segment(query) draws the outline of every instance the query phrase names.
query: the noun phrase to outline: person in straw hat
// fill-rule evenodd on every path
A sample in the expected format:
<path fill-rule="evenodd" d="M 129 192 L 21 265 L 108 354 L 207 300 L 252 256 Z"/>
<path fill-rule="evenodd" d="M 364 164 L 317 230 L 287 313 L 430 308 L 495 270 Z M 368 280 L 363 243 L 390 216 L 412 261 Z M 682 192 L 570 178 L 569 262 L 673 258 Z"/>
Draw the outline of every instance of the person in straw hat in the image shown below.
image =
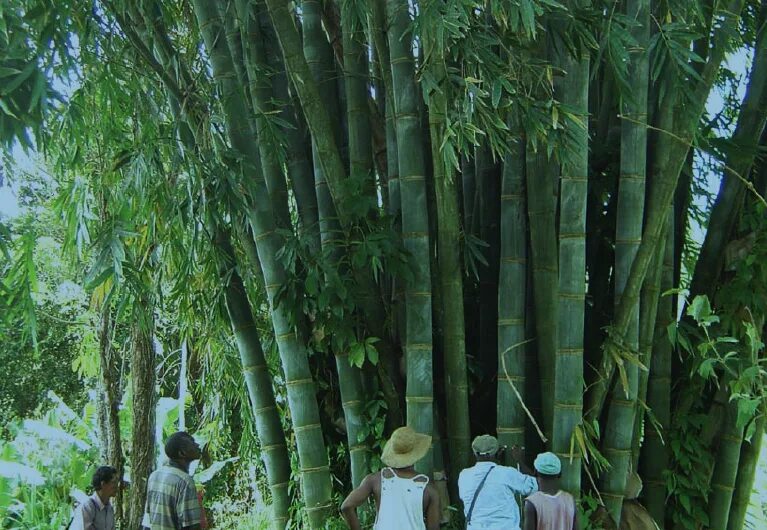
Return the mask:
<path fill-rule="evenodd" d="M 458 481 L 459 495 L 464 505 L 464 512 L 467 530 L 520 530 L 520 511 L 514 494 L 527 495 L 538 490 L 538 485 L 536 479 L 513 468 L 498 464 L 506 446 L 501 447 L 495 437 L 488 435 L 483 435 L 475 438 L 472 443 L 472 448 L 477 464 L 460 472 Z M 523 463 L 523 450 L 517 447 L 512 447 L 512 456 L 524 471 L 529 470 Z"/>
<path fill-rule="evenodd" d="M 534 493 L 527 498 L 525 504 L 525 523 L 524 530 L 572 530 L 578 528 L 577 512 L 573 496 L 559 488 L 561 473 L 561 460 L 553 453 L 547 452 L 538 455 L 534 464 L 540 488 L 538 492 Z"/>
<path fill-rule="evenodd" d="M 348 526 L 353 530 L 361 529 L 356 511 L 371 495 L 375 498 L 376 512 L 375 530 L 438 530 L 440 522 L 440 504 L 437 490 L 426 475 L 417 473 L 414 468 L 414 464 L 426 455 L 431 446 L 431 436 L 417 433 L 411 427 L 401 427 L 395 431 L 385 445 L 381 459 L 387 467 L 378 472 L 367 475 L 358 487 L 351 492 L 341 505 L 341 512 Z"/>

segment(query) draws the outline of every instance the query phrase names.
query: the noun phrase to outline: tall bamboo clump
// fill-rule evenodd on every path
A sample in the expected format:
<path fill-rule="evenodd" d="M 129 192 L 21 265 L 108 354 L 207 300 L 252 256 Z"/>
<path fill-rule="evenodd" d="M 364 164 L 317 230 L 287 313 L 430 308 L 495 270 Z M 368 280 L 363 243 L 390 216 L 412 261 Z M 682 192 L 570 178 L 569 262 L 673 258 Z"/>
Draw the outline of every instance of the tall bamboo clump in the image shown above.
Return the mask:
<path fill-rule="evenodd" d="M 258 149 L 247 118 L 249 114 L 241 87 L 236 84 L 236 71 L 223 39 L 222 26 L 216 8 L 203 0 L 199 0 L 194 3 L 195 12 L 210 59 L 214 75 L 220 89 L 229 138 L 234 149 L 243 155 L 242 166 L 247 188 L 252 190 L 248 219 L 252 227 L 266 287 L 274 331 L 284 373 L 303 482 L 303 491 L 309 523 L 314 529 L 322 526 L 329 510 L 331 489 L 328 460 L 321 428 L 319 411 L 315 395 L 315 387 L 309 367 L 306 347 L 292 325 L 288 309 L 276 302 L 277 289 L 286 282 L 286 272 L 277 257 L 283 244 L 281 236 L 276 232 L 274 213 L 257 155 Z"/>
<path fill-rule="evenodd" d="M 406 287 L 405 298 L 406 324 L 405 335 L 407 424 L 418 432 L 431 435 L 433 431 L 432 307 L 429 244 L 429 233 L 423 145 L 418 107 L 418 92 L 415 83 L 412 49 L 411 21 L 408 12 L 408 2 L 403 0 L 386 0 L 386 11 L 389 24 L 388 41 L 390 53 L 394 99 L 394 118 L 397 140 L 402 220 L 402 235 L 405 248 L 412 254 L 413 277 Z M 420 469 L 429 473 L 432 468 L 432 459 L 430 454 L 420 462 Z"/>
<path fill-rule="evenodd" d="M 582 50 L 578 57 L 569 58 L 565 63 L 566 76 L 563 85 L 563 102 L 571 106 L 579 117 L 579 129 L 575 132 L 576 144 L 571 160 L 562 163 L 559 236 L 558 343 L 555 365 L 552 448 L 559 455 L 563 465 L 563 487 L 577 495 L 580 490 L 581 466 L 581 456 L 574 439 L 575 431 L 582 419 L 584 382 L 583 377 L 583 351 L 586 280 L 586 213 L 588 178 L 588 113 L 589 59 L 588 50 Z"/>
<path fill-rule="evenodd" d="M 630 51 L 629 74 L 632 85 L 631 95 L 623 98 L 622 105 L 620 177 L 618 188 L 618 216 L 616 222 L 615 249 L 615 293 L 616 307 L 620 302 L 641 240 L 645 192 L 647 137 L 647 108 L 649 61 L 648 52 L 650 21 L 650 5 L 648 0 L 629 0 L 626 5 L 626 12 L 629 19 L 636 22 L 631 31 L 636 41 L 636 47 Z M 602 495 L 608 510 L 615 521 L 619 524 L 627 475 L 630 467 L 634 420 L 638 387 L 638 366 L 627 362 L 624 366 L 625 382 L 616 384 L 611 398 L 603 443 L 603 451 L 610 467 L 602 478 Z M 637 298 L 634 308 L 628 310 L 631 314 L 624 339 L 625 347 L 635 353 L 639 348 L 639 311 Z"/>

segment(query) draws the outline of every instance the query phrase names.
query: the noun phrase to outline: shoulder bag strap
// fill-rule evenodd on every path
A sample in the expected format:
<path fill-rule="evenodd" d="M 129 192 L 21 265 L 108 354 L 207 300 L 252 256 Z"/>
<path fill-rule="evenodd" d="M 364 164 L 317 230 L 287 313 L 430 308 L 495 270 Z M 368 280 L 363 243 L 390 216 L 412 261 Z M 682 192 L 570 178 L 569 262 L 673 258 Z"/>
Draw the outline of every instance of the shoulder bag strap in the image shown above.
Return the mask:
<path fill-rule="evenodd" d="M 472 501 L 470 505 L 466 520 L 466 526 L 470 525 L 472 515 L 475 505 L 477 498 L 485 483 L 487 478 L 490 473 L 495 467 L 493 465 L 483 478 L 474 494 Z"/>

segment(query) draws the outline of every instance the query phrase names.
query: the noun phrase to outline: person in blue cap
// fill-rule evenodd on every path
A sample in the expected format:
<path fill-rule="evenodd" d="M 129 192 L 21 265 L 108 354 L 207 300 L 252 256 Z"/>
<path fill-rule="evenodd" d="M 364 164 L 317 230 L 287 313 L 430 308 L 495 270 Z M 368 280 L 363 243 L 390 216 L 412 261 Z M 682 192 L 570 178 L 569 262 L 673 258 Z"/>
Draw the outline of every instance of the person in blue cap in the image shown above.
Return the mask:
<path fill-rule="evenodd" d="M 577 512 L 573 496 L 559 488 L 561 472 L 561 461 L 556 455 L 550 452 L 537 455 L 534 465 L 539 486 L 539 490 L 528 497 L 525 502 L 524 515 L 525 519 L 524 530 L 573 530 L 578 528 Z"/>
<path fill-rule="evenodd" d="M 472 448 L 477 464 L 460 472 L 458 483 L 459 495 L 463 503 L 467 530 L 520 530 L 520 511 L 515 496 L 517 494 L 525 496 L 538 490 L 538 484 L 530 469 L 530 474 L 525 474 L 512 467 L 500 465 L 499 461 L 506 447 L 500 446 L 496 438 L 489 435 L 483 435 L 475 438 L 472 443 Z M 529 470 L 522 461 L 523 457 L 523 450 L 514 446 L 511 451 L 512 458 L 519 462 L 523 471 Z"/>

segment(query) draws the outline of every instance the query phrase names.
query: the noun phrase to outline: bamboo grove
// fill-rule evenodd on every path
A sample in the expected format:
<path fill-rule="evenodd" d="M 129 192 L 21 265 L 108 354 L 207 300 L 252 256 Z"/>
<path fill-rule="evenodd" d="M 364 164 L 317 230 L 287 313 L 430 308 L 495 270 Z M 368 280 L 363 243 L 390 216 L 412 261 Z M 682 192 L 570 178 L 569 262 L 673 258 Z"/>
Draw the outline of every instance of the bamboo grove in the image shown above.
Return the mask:
<path fill-rule="evenodd" d="M 134 411 L 132 448 L 111 439 L 108 458 L 117 463 L 128 453 L 135 487 L 125 515 L 134 528 L 142 510 L 141 486 L 153 464 L 141 439 L 154 430 L 152 413 L 157 387 L 151 339 L 159 306 L 171 306 L 192 349 L 205 356 L 202 336 L 222 334 L 232 338 L 241 362 L 243 385 L 274 512 L 274 527 L 321 527 L 336 513 L 338 498 L 375 466 L 383 438 L 400 424 L 434 436 L 432 451 L 420 464 L 457 506 L 455 479 L 470 462 L 470 439 L 479 433 L 497 433 L 501 443 L 555 451 L 564 462 L 564 485 L 583 500 L 595 499 L 618 524 L 628 473 L 638 472 L 645 485 L 640 499 L 662 528 L 742 529 L 764 425 L 763 336 L 767 306 L 767 161 L 763 158 L 767 135 L 767 4 L 759 1 L 349 0 L 105 0 L 97 2 L 12 0 L 0 6 L 0 134 L 5 146 L 35 144 L 60 189 L 58 202 L 73 259 L 79 260 L 106 336 L 116 318 L 132 329 L 131 352 L 115 352 L 102 340 L 101 377 L 115 432 L 117 355 L 129 360 Z M 4 319 L 23 318 L 34 328 L 22 266 L 12 263 L 4 291 Z M 707 179 L 722 178 L 710 208 L 700 205 Z M 714 94 L 725 94 L 721 111 L 706 106 Z"/>

